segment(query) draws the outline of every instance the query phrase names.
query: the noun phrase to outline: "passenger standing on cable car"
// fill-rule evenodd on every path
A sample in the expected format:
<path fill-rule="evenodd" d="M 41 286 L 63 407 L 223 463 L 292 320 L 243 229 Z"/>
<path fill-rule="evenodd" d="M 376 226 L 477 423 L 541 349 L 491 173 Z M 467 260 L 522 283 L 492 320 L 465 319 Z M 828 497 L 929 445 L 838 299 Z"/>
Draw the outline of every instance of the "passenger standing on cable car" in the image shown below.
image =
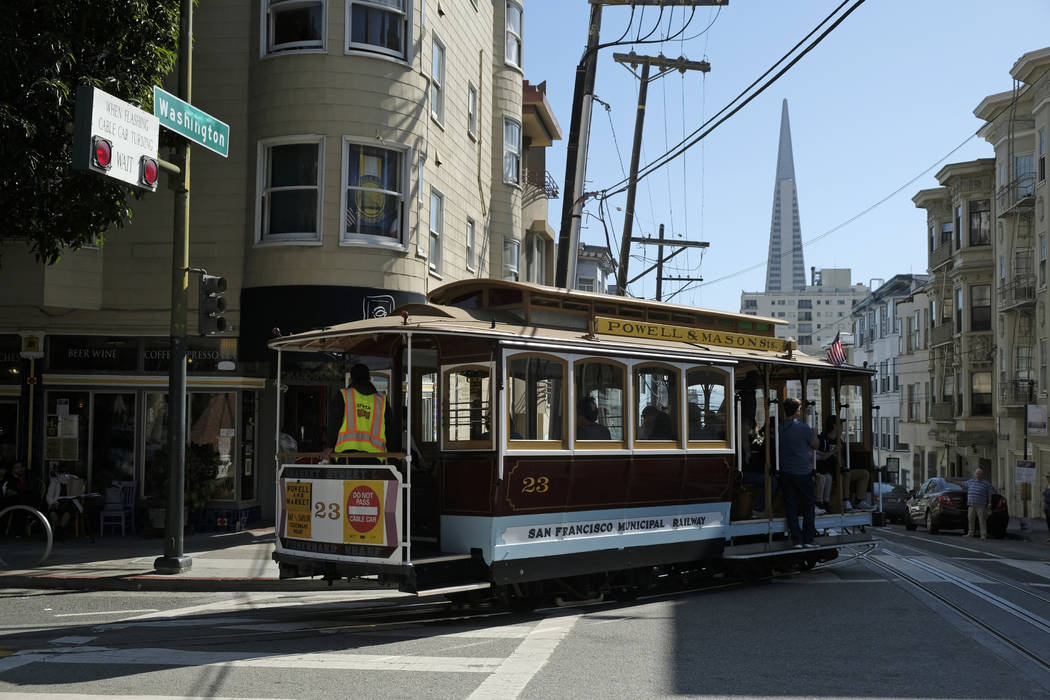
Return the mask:
<path fill-rule="evenodd" d="M 819 447 L 819 442 L 811 427 L 798 419 L 801 405 L 797 399 L 787 397 L 783 403 L 785 421 L 780 425 L 778 440 L 780 461 L 781 487 L 784 493 L 787 524 L 795 548 L 816 547 L 813 471 L 811 452 Z M 801 530 L 798 521 L 800 509 L 803 521 Z"/>

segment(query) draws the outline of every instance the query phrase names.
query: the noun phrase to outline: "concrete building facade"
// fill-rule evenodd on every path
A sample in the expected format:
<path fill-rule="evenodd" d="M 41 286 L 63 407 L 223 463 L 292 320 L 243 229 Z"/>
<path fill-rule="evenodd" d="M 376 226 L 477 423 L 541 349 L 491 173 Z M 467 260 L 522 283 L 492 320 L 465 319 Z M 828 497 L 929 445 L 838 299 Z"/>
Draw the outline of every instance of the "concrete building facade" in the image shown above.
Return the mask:
<path fill-rule="evenodd" d="M 189 441 L 214 468 L 211 502 L 223 521 L 272 516 L 274 435 L 284 431 L 304 452 L 319 448 L 339 427 L 324 425 L 325 404 L 344 378 L 344 367 L 294 363 L 282 387 L 289 425 L 274 426 L 273 354 L 265 343 L 274 336 L 387 313 L 446 282 L 475 276 L 549 282 L 555 250 L 546 204 L 558 191 L 546 170 L 544 149 L 562 134 L 541 85 L 522 80 L 523 4 L 517 0 L 443 5 L 412 0 L 330 2 L 326 0 L 222 0 L 203 4 L 195 12 L 193 104 L 231 125 L 229 158 L 194 147 L 192 161 L 190 266 L 227 278 L 228 330 L 219 336 L 189 338 Z M 81 475 L 94 490 L 114 479 L 135 480 L 141 499 L 158 493 L 157 465 L 165 458 L 173 203 L 164 184 L 136 204 L 130 225 L 107 233 L 95 247 L 68 253 L 53 267 L 37 264 L 17 243 L 3 242 L 0 278 L 0 460 L 23 459 L 38 476 L 53 469 Z M 196 279 L 191 279 L 189 329 L 196 331 Z"/>
<path fill-rule="evenodd" d="M 911 452 L 911 472 L 906 474 L 902 469 L 900 483 L 907 488 L 915 488 L 926 479 L 938 475 L 938 462 L 936 445 L 930 434 L 931 387 L 929 369 L 930 298 L 927 285 L 922 285 L 907 295 L 897 298 L 894 305 L 900 322 L 900 336 L 898 366 L 900 390 L 898 411 L 900 418 L 899 439 L 903 447 Z"/>
<path fill-rule="evenodd" d="M 927 281 L 926 275 L 899 274 L 879 286 L 853 307 L 854 341 L 853 363 L 877 369 L 872 378 L 872 393 L 873 405 L 879 407 L 875 413 L 874 436 L 878 466 L 887 466 L 889 457 L 895 459 L 901 483 L 910 485 L 915 468 L 911 446 L 901 436 L 901 419 L 909 414 L 901 411 L 901 399 L 909 394 L 902 381 L 902 358 L 901 347 L 904 340 L 904 317 L 900 304 Z"/>
<path fill-rule="evenodd" d="M 986 97 L 973 112 L 986 123 L 977 134 L 994 147 L 994 172 L 992 243 L 994 254 L 992 275 L 997 316 L 992 331 L 997 351 L 993 372 L 998 388 L 994 413 L 996 445 L 994 456 L 999 485 L 1008 497 L 1011 513 L 1039 515 L 1041 508 L 1040 494 L 1050 469 L 1050 445 L 1040 420 L 1027 421 L 1029 411 L 1045 416 L 1048 389 L 1047 362 L 1050 331 L 1046 323 L 1049 300 L 1047 282 L 1048 195 L 1046 181 L 1046 147 L 1050 118 L 1050 47 L 1021 55 L 1010 71 L 1014 84 L 1011 90 Z M 1020 460 L 1029 460 L 1035 464 L 1034 485 L 1021 485 L 1015 467 Z"/>
<path fill-rule="evenodd" d="M 794 338 L 802 352 L 817 355 L 822 353 L 839 332 L 846 333 L 851 331 L 852 325 L 851 313 L 854 304 L 867 296 L 869 292 L 868 287 L 862 284 L 852 284 L 850 269 L 811 270 L 811 284 L 802 289 L 773 292 L 741 292 L 741 313 L 780 319 L 787 323 L 776 327 L 777 337 Z"/>

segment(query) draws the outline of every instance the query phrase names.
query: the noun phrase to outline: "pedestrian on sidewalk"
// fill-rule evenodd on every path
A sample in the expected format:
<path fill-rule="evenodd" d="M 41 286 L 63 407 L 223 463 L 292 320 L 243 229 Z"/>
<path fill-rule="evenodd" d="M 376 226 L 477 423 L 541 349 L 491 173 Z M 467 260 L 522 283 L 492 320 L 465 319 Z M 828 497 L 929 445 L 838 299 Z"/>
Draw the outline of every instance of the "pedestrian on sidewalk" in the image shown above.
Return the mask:
<path fill-rule="evenodd" d="M 965 486 L 967 494 L 968 516 L 968 529 L 963 537 L 975 537 L 975 520 L 979 523 L 981 539 L 988 539 L 987 524 L 988 507 L 992 493 L 992 488 L 990 482 L 984 480 L 984 471 L 979 468 L 974 472 L 974 477 L 965 482 Z"/>
<path fill-rule="evenodd" d="M 1047 484 L 1043 491 L 1044 507 L 1044 515 L 1048 529 L 1050 531 L 1050 474 L 1046 475 Z M 1046 541 L 1050 544 L 1050 538 Z"/>

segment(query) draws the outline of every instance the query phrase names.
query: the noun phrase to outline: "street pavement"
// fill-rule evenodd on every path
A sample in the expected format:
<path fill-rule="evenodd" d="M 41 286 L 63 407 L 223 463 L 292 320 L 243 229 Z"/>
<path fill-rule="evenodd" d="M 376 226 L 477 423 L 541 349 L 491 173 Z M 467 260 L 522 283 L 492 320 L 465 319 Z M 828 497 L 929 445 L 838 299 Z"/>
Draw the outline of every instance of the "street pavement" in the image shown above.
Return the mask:
<path fill-rule="evenodd" d="M 56 542 L 50 556 L 42 565 L 16 569 L 0 568 L 0 588 L 48 588 L 86 590 L 226 591 L 328 591 L 329 585 L 319 578 L 280 580 L 277 566 L 271 557 L 275 542 L 273 526 L 225 533 L 204 533 L 187 535 L 184 540 L 184 553 L 193 559 L 191 569 L 182 573 L 168 575 L 155 572 L 153 562 L 163 554 L 163 539 L 130 535 Z M 1028 531 L 1022 531 L 1020 518 L 1013 517 L 1006 532 L 1012 546 L 1030 547 L 1036 557 L 1050 559 L 1049 533 L 1043 520 L 1031 519 Z M 355 581 L 354 589 L 384 590 L 378 583 L 371 584 L 368 579 Z M 988 540 L 987 547 L 995 547 L 996 540 Z"/>

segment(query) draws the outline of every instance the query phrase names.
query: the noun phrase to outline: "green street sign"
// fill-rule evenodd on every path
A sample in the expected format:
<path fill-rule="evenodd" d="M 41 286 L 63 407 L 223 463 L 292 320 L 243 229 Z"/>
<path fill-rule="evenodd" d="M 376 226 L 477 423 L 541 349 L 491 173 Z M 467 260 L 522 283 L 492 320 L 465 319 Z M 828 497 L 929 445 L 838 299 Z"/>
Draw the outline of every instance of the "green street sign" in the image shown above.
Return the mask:
<path fill-rule="evenodd" d="M 228 157 L 229 126 L 223 122 L 158 87 L 154 86 L 154 98 L 153 113 L 159 119 L 160 125 L 185 137 L 190 140 L 215 152 L 224 157 Z"/>

